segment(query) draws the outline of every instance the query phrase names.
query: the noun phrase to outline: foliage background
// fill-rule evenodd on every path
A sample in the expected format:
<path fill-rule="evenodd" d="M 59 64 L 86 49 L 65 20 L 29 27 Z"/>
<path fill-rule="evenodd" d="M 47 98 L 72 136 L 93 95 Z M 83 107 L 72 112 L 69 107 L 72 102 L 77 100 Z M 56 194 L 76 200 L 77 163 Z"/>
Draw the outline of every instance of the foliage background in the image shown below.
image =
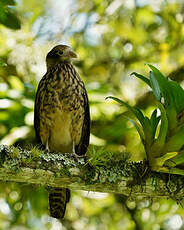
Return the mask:
<path fill-rule="evenodd" d="M 38 82 L 46 71 L 45 60 L 46 53 L 56 44 L 69 44 L 77 53 L 79 57 L 75 64 L 86 86 L 89 96 L 92 121 L 91 138 L 91 153 L 95 147 L 113 152 L 122 151 L 130 152 L 132 161 L 144 160 L 145 154 L 136 130 L 125 117 L 128 113 L 125 107 L 121 107 L 112 101 L 105 101 L 106 96 L 113 95 L 122 99 L 132 105 L 139 106 L 148 116 L 154 108 L 154 102 L 153 97 L 146 85 L 129 74 L 134 71 L 144 74 L 149 71 L 144 63 L 151 63 L 158 67 L 162 72 L 183 85 L 184 53 L 184 3 L 179 0 L 160 1 L 156 0 L 105 0 L 62 0 L 58 1 L 50 0 L 16 0 L 1 0 L 0 6 L 0 144 L 28 146 L 35 143 L 33 125 L 33 111 L 35 94 Z M 33 229 L 49 229 L 53 230 L 62 229 L 93 229 L 116 230 L 151 229 L 155 230 L 168 229 L 175 230 L 184 228 L 183 220 L 184 216 L 184 211 L 182 207 L 171 200 L 146 200 L 135 203 L 126 197 L 118 195 L 87 192 L 72 192 L 72 199 L 67 208 L 66 217 L 62 224 L 48 216 L 47 205 L 47 194 L 44 189 L 28 185 L 9 183 L 0 183 L 0 229 L 22 230 Z"/>

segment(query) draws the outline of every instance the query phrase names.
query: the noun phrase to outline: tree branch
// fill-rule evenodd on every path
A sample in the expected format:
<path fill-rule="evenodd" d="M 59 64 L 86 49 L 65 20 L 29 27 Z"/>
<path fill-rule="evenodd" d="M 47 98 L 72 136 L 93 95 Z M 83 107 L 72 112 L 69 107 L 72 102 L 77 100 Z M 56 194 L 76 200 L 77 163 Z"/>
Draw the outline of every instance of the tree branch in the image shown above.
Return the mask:
<path fill-rule="evenodd" d="M 122 157 L 118 159 L 111 160 L 106 159 L 104 163 L 101 161 L 92 166 L 90 165 L 93 161 L 80 158 L 77 160 L 68 154 L 45 153 L 35 148 L 28 150 L 24 150 L 18 147 L 11 147 L 0 145 L 0 180 L 5 181 L 23 182 L 30 184 L 37 184 L 42 186 L 61 187 L 67 187 L 74 190 L 82 190 L 104 192 L 123 194 L 130 197 L 135 200 L 145 197 L 149 198 L 170 197 L 180 201 L 184 196 L 184 181 L 182 176 L 176 175 L 171 175 L 153 172 L 151 172 L 146 164 L 142 162 L 138 163 L 131 163 Z"/>

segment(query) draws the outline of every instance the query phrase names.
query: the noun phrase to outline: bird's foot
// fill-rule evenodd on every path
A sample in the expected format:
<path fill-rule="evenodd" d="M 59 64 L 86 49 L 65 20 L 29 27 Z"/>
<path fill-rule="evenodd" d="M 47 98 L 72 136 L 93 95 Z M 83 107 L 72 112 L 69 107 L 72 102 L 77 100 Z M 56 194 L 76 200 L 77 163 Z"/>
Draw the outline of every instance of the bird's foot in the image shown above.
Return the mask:
<path fill-rule="evenodd" d="M 79 156 L 74 152 L 72 153 L 71 154 L 71 155 L 74 159 L 77 163 L 78 161 Z"/>
<path fill-rule="evenodd" d="M 74 151 L 73 153 L 69 153 L 71 157 L 72 156 L 77 163 L 81 157 L 82 159 L 84 156 L 77 155 Z"/>

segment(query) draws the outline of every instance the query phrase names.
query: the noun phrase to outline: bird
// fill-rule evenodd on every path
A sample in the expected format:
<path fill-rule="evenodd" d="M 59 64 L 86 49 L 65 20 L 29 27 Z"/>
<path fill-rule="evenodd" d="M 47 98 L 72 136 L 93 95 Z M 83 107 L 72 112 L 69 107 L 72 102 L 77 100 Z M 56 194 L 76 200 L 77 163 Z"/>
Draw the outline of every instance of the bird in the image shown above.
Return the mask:
<path fill-rule="evenodd" d="M 84 84 L 71 61 L 78 56 L 68 45 L 56 45 L 46 56 L 46 61 L 47 71 L 38 84 L 35 100 L 34 113 L 34 128 L 37 142 L 49 152 L 66 153 L 72 154 L 78 157 L 83 156 L 86 154 L 89 143 L 90 131 L 90 115 L 88 97 Z M 67 188 L 54 188 L 49 191 L 49 208 L 51 216 L 58 219 L 63 219 L 65 214 L 66 205 L 70 199 L 70 190 Z"/>

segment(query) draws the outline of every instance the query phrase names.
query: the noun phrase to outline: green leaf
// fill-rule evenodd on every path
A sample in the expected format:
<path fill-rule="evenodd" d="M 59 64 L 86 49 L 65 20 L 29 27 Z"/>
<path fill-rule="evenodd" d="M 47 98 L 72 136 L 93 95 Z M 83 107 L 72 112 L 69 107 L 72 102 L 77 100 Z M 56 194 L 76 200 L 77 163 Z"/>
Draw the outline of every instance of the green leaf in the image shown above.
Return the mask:
<path fill-rule="evenodd" d="M 4 5 L 9 5 L 14 6 L 15 5 L 15 1 L 13 0 L 1 0 L 1 4 Z"/>
<path fill-rule="evenodd" d="M 164 76 L 157 68 L 150 64 L 148 64 L 148 65 L 154 73 L 160 80 L 161 82 L 162 80 L 162 83 L 167 81 L 167 80 Z"/>
<path fill-rule="evenodd" d="M 153 170 L 158 172 L 171 174 L 180 175 L 184 176 L 184 170 L 183 169 L 175 168 L 160 167 L 158 167 L 154 169 L 153 167 Z"/>
<path fill-rule="evenodd" d="M 135 127 L 137 131 L 138 132 L 142 142 L 144 145 L 145 140 L 144 133 L 142 129 L 142 128 L 139 123 L 132 119 L 128 118 L 128 119 Z"/>
<path fill-rule="evenodd" d="M 171 167 L 175 167 L 176 166 L 184 163 L 184 151 L 182 151 L 178 153 L 178 155 L 171 159 L 165 162 L 165 165 Z"/>
<path fill-rule="evenodd" d="M 139 121 L 143 128 L 143 131 L 142 129 L 140 130 L 141 127 L 140 127 L 135 121 L 134 124 L 139 134 L 144 145 L 146 145 L 145 148 L 146 150 L 150 146 L 153 140 L 153 136 L 152 134 L 153 132 L 151 127 L 151 123 L 148 117 L 144 117 L 143 113 L 138 108 L 134 108 L 129 105 L 125 102 L 115 97 L 110 96 L 105 99 L 112 99 L 116 101 L 122 105 L 127 107 L 129 111 L 131 111 L 134 115 Z"/>
<path fill-rule="evenodd" d="M 134 108 L 132 107 L 125 102 L 117 98 L 112 96 L 108 96 L 108 97 L 105 98 L 108 99 L 112 99 L 124 106 L 128 108 L 128 110 L 132 112 L 136 117 L 138 119 L 142 126 L 144 126 L 144 116 L 140 109 Z"/>
<path fill-rule="evenodd" d="M 165 144 L 164 151 L 166 152 L 170 152 L 179 151 L 182 147 L 184 144 L 184 124 L 178 131 L 178 132 L 171 136 Z"/>
<path fill-rule="evenodd" d="M 161 114 L 161 123 L 158 137 L 155 141 L 153 145 L 153 149 L 152 149 L 154 153 L 159 155 L 162 150 L 164 146 L 168 130 L 168 121 L 167 117 L 166 112 L 162 104 L 160 103 L 158 103 L 158 106 L 160 110 Z"/>
<path fill-rule="evenodd" d="M 144 76 L 135 72 L 134 72 L 130 74 L 133 75 L 134 75 L 138 78 L 142 80 L 148 85 L 151 87 L 150 80 Z"/>
<path fill-rule="evenodd" d="M 153 139 L 155 136 L 156 130 L 158 126 L 158 124 L 160 120 L 160 116 L 157 117 L 157 109 L 155 109 L 152 114 L 150 119 L 152 130 Z"/>
<path fill-rule="evenodd" d="M 8 65 L 4 62 L 0 60 L 0 67 L 4 67 Z"/>
<path fill-rule="evenodd" d="M 14 29 L 20 29 L 20 21 L 15 14 L 8 9 L 6 9 L 4 13 L 6 14 L 1 14 L 0 17 L 0 23 L 9 28 Z"/>
<path fill-rule="evenodd" d="M 160 157 L 155 158 L 154 161 L 154 167 L 157 166 L 155 167 L 160 167 L 164 165 L 165 161 L 166 161 L 176 156 L 177 156 L 178 153 L 176 152 L 169 152 L 171 153 L 167 153 Z"/>
<path fill-rule="evenodd" d="M 155 84 L 154 87 L 153 92 L 154 90 L 154 96 L 156 93 L 156 98 L 159 102 L 161 98 L 160 96 L 163 96 L 164 98 L 164 103 L 166 107 L 167 107 L 172 104 L 173 105 L 172 95 L 170 90 L 169 87 L 169 83 L 168 81 L 162 74 L 158 69 L 153 66 L 149 64 L 148 65 L 152 71 L 150 75 L 151 79 L 150 79 L 153 84 Z M 153 81 L 155 82 L 152 82 Z"/>
<path fill-rule="evenodd" d="M 170 82 L 164 77 L 160 71 L 153 66 L 151 65 L 149 65 L 153 72 L 151 72 L 150 77 L 152 79 L 150 79 L 153 84 L 153 92 L 157 100 L 161 100 L 160 96 L 159 95 L 163 96 L 164 100 L 164 104 L 166 111 L 166 112 L 168 119 L 168 124 L 169 131 L 171 131 L 176 127 L 177 123 L 177 113 L 176 106 L 177 108 L 176 95 L 174 95 L 178 93 L 174 92 L 173 93 L 173 88 L 171 88 Z M 159 91 L 160 89 L 160 93 Z"/>
<path fill-rule="evenodd" d="M 158 138 L 159 144 L 160 142 L 163 146 L 164 145 L 168 129 L 168 122 L 165 109 L 164 108 L 162 104 L 160 103 L 158 103 L 158 106 L 160 110 L 161 114 L 161 124 L 159 133 Z"/>
<path fill-rule="evenodd" d="M 152 140 L 152 132 L 151 123 L 148 117 L 146 115 L 144 118 L 143 130 L 145 134 L 145 138 L 146 144 L 151 144 Z"/>
<path fill-rule="evenodd" d="M 173 99 L 177 113 L 178 113 L 184 110 L 184 91 L 180 85 L 178 83 L 171 80 L 169 80 L 170 90 L 172 94 Z"/>
<path fill-rule="evenodd" d="M 168 128 L 171 133 L 172 131 L 172 130 L 176 128 L 177 124 L 177 113 L 175 107 L 173 105 L 169 105 L 166 109 L 167 116 L 168 120 L 169 127 Z"/>
<path fill-rule="evenodd" d="M 174 106 L 177 112 L 178 113 L 184 110 L 184 91 L 180 85 L 178 83 L 171 80 L 166 79 L 158 69 L 157 69 L 153 66 L 149 64 L 149 66 L 152 70 L 150 77 L 151 83 L 155 84 L 154 85 L 154 87 L 153 92 L 155 88 L 156 99 L 157 97 L 157 99 L 161 98 L 159 96 L 161 93 L 163 96 L 167 107 L 170 106 Z M 152 82 L 153 81 L 155 82 Z"/>
<path fill-rule="evenodd" d="M 161 100 L 162 95 L 161 94 L 161 90 L 158 82 L 156 78 L 155 77 L 154 73 L 151 71 L 150 72 L 150 79 L 151 87 L 153 91 L 154 97 L 155 95 L 156 100 L 160 102 Z"/>

